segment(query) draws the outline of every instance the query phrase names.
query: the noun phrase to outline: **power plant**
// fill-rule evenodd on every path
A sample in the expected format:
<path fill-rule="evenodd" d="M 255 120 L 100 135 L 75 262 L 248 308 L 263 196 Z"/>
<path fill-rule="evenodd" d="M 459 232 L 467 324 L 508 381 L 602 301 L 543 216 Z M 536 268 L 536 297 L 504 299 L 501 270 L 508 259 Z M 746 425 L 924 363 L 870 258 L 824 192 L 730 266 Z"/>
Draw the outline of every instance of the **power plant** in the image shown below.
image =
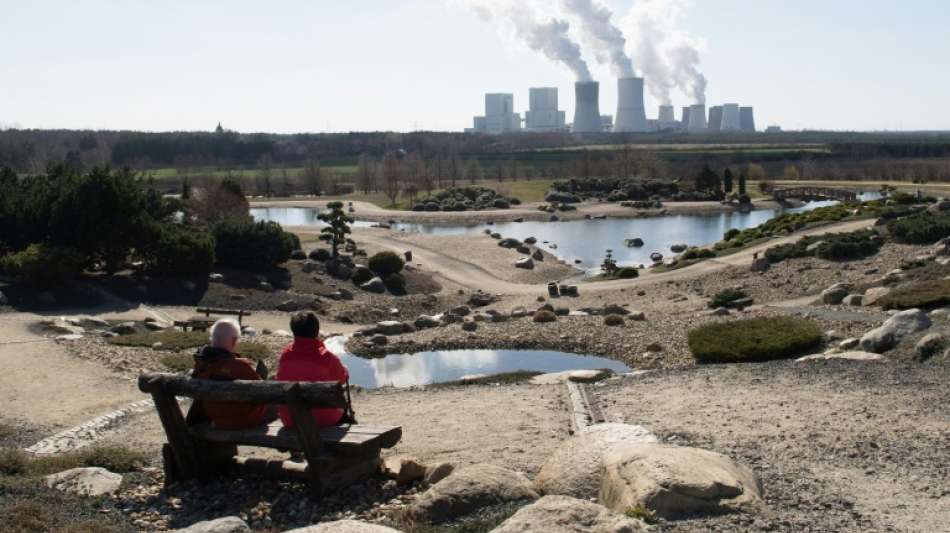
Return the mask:
<path fill-rule="evenodd" d="M 657 119 L 648 119 L 645 110 L 644 92 L 645 82 L 642 77 L 622 77 L 617 80 L 617 111 L 615 116 L 600 114 L 600 84 L 596 81 L 579 81 L 575 83 L 575 107 L 573 124 L 566 124 L 566 113 L 558 108 L 558 87 L 533 87 L 529 89 L 529 108 L 525 113 L 523 126 L 521 115 L 514 111 L 514 95 L 510 93 L 489 93 L 485 95 L 485 114 L 473 118 L 473 127 L 464 131 L 475 133 L 500 134 L 523 131 L 534 132 L 570 131 L 580 134 L 669 132 L 676 131 L 694 134 L 737 133 L 756 133 L 754 108 L 733 103 L 712 106 L 707 110 L 706 104 L 695 104 L 681 107 L 681 120 L 677 122 L 673 105 L 667 104 L 659 105 Z"/>

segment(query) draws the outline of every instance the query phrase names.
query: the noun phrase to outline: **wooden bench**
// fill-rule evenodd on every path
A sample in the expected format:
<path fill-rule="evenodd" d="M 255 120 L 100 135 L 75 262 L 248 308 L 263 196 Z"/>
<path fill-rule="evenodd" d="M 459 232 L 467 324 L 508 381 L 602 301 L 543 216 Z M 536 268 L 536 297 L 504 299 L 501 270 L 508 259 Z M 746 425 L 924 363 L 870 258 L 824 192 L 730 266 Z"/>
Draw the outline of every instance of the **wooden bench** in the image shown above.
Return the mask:
<path fill-rule="evenodd" d="M 203 315 L 194 316 L 184 321 L 175 321 L 174 325 L 180 327 L 184 330 L 201 331 L 207 331 L 218 319 L 211 315 L 223 315 L 238 316 L 238 325 L 243 325 L 243 318 L 252 315 L 251 311 L 242 310 L 215 308 L 197 308 L 196 313 L 203 313 Z"/>
<path fill-rule="evenodd" d="M 352 425 L 319 428 L 312 417 L 311 408 L 343 408 L 346 404 L 343 386 L 338 383 L 308 383 L 265 381 L 217 381 L 194 379 L 178 374 L 148 373 L 139 377 L 138 384 L 141 391 L 151 394 L 168 441 L 163 447 L 166 485 L 189 479 L 205 480 L 229 470 L 277 478 L 308 481 L 317 495 L 357 482 L 370 476 L 380 468 L 380 449 L 394 447 L 401 440 L 402 431 L 400 426 L 387 427 Z M 263 426 L 240 429 L 219 429 L 207 422 L 188 426 L 177 401 L 178 396 L 207 401 L 235 401 L 259 405 L 287 405 L 296 428 L 285 428 L 279 420 Z M 303 453 L 307 463 L 242 457 L 237 455 L 237 445 L 271 448 L 283 451 L 298 451 Z"/>

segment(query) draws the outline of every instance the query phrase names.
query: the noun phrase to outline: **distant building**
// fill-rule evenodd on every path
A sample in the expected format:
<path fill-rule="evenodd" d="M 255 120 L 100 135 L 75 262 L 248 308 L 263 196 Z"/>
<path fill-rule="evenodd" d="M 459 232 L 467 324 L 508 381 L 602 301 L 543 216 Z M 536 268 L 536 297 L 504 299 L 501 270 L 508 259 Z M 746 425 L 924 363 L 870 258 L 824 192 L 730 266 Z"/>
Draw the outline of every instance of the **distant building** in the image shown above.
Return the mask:
<path fill-rule="evenodd" d="M 603 132 L 612 132 L 614 124 L 613 115 L 601 115 L 601 126 Z"/>
<path fill-rule="evenodd" d="M 525 115 L 525 129 L 534 132 L 539 132 L 563 130 L 566 128 L 566 119 L 565 112 L 558 110 L 558 89 L 554 87 L 542 87 L 540 88 L 530 88 L 529 93 L 529 109 Z"/>
<path fill-rule="evenodd" d="M 780 133 L 783 131 L 781 127 L 782 126 L 772 125 L 773 126 L 768 126 L 765 131 L 767 133 Z"/>
<path fill-rule="evenodd" d="M 485 97 L 485 115 L 473 117 L 473 128 L 465 130 L 469 132 L 473 132 L 493 134 L 498 134 L 521 131 L 521 119 L 520 114 L 514 112 L 514 95 L 509 93 L 487 93 Z"/>

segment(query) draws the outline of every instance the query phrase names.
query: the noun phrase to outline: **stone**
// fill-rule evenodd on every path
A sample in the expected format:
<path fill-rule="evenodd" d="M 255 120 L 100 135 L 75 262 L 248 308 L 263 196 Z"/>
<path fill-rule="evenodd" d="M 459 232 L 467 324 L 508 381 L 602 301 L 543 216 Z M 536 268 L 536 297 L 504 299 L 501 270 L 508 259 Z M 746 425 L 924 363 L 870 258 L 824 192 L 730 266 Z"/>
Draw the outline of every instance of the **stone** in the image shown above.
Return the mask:
<path fill-rule="evenodd" d="M 409 509 L 409 514 L 417 521 L 435 523 L 449 521 L 469 514 L 482 508 L 512 502 L 537 499 L 539 497 L 528 478 L 522 474 L 493 465 L 485 464 L 477 464 L 462 468 L 429 488 L 426 492 L 419 496 Z"/>
<path fill-rule="evenodd" d="M 589 426 L 583 429 L 574 436 L 562 442 L 542 466 L 535 479 L 535 486 L 539 493 L 548 495 L 555 494 L 587 499 L 596 498 L 600 490 L 604 456 L 614 447 L 626 442 L 657 442 L 656 437 L 642 426 L 613 423 L 607 423 Z"/>
<path fill-rule="evenodd" d="M 523 254 L 527 255 L 531 254 L 531 248 L 526 245 L 522 244 L 515 248 L 517 252 Z"/>
<path fill-rule="evenodd" d="M 539 249 L 535 249 L 533 253 L 531 254 L 531 258 L 535 260 L 536 261 L 542 261 L 544 260 L 544 256 L 543 252 Z"/>
<path fill-rule="evenodd" d="M 280 329 L 271 332 L 271 335 L 278 337 L 282 337 L 287 338 L 293 337 L 292 333 L 286 330 Z M 265 332 L 266 334 L 266 329 Z"/>
<path fill-rule="evenodd" d="M 268 292 L 272 292 L 275 290 L 272 284 L 266 281 L 262 281 L 258 283 L 258 288 L 263 291 Z"/>
<path fill-rule="evenodd" d="M 628 319 L 634 321 L 644 321 L 646 320 L 645 313 L 641 311 L 633 311 L 628 315 Z"/>
<path fill-rule="evenodd" d="M 307 259 L 307 253 L 302 250 L 297 249 L 299 250 L 292 250 L 290 258 L 294 260 L 302 260 L 300 261 Z"/>
<path fill-rule="evenodd" d="M 766 257 L 759 257 L 752 260 L 750 270 L 754 272 L 762 272 L 767 271 L 770 267 L 770 260 Z"/>
<path fill-rule="evenodd" d="M 82 339 L 84 335 L 78 334 L 62 334 L 64 335 L 59 335 L 54 338 L 54 340 L 59 341 L 73 341 Z"/>
<path fill-rule="evenodd" d="M 857 347 L 860 343 L 860 339 L 853 337 L 846 339 L 842 340 L 838 345 L 839 348 L 843 350 L 850 350 Z"/>
<path fill-rule="evenodd" d="M 404 329 L 404 323 L 397 321 L 384 321 L 376 323 L 375 330 L 379 333 L 387 335 L 397 335 L 403 333 Z"/>
<path fill-rule="evenodd" d="M 223 282 L 224 278 L 223 274 L 217 273 L 210 273 L 208 276 L 208 281 L 213 283 L 222 282 Z"/>
<path fill-rule="evenodd" d="M 500 240 L 502 237 L 500 233 L 491 233 L 491 238 L 498 240 Z"/>
<path fill-rule="evenodd" d="M 307 273 L 311 273 L 317 270 L 319 265 L 317 262 L 308 259 L 302 264 L 301 268 L 302 272 Z"/>
<path fill-rule="evenodd" d="M 880 327 L 870 330 L 861 338 L 860 345 L 863 351 L 878 353 L 882 353 L 894 347 L 903 337 L 926 329 L 931 326 L 931 321 L 925 313 L 918 309 L 909 309 L 895 314 L 886 320 Z"/>
<path fill-rule="evenodd" d="M 8 304 L 9 303 L 7 298 L 1 290 L 0 293 L 0 306 L 4 306 Z"/>
<path fill-rule="evenodd" d="M 57 320 L 52 323 L 47 325 L 46 329 L 51 333 L 63 335 L 82 335 L 86 330 L 81 326 L 73 325 L 67 322 L 61 320 Z"/>
<path fill-rule="evenodd" d="M 424 479 L 426 484 L 433 485 L 451 475 L 455 468 L 453 464 L 445 462 L 427 466 Z"/>
<path fill-rule="evenodd" d="M 438 318 L 434 316 L 426 315 L 420 315 L 414 322 L 415 327 L 419 329 L 424 329 L 438 327 L 442 325 L 442 321 Z"/>
<path fill-rule="evenodd" d="M 638 237 L 636 238 L 630 238 L 623 241 L 624 245 L 628 247 L 640 247 L 644 246 L 644 240 Z"/>
<path fill-rule="evenodd" d="M 461 305 L 454 308 L 450 310 L 452 314 L 463 317 L 471 314 L 471 308 L 465 305 Z"/>
<path fill-rule="evenodd" d="M 857 294 L 851 294 L 842 299 L 842 304 L 850 306 L 863 306 L 863 295 Z"/>
<path fill-rule="evenodd" d="M 796 362 L 804 362 L 820 360 L 840 359 L 858 361 L 878 361 L 883 360 L 883 356 L 879 354 L 860 351 L 849 351 L 834 353 L 830 352 L 821 354 L 817 354 L 806 356 L 796 359 Z"/>
<path fill-rule="evenodd" d="M 728 308 L 724 307 L 719 307 L 717 308 L 712 310 L 708 312 L 709 315 L 716 316 L 726 316 L 730 314 L 730 312 Z"/>
<path fill-rule="evenodd" d="M 523 318 L 529 315 L 528 311 L 524 306 L 520 306 L 511 311 L 511 318 Z"/>
<path fill-rule="evenodd" d="M 371 343 L 378 346 L 386 345 L 388 343 L 388 339 L 385 335 L 381 334 L 374 334 L 370 336 L 369 341 Z"/>
<path fill-rule="evenodd" d="M 477 330 L 478 326 L 476 320 L 464 320 L 461 327 L 463 331 L 471 332 Z"/>
<path fill-rule="evenodd" d="M 284 312 L 294 312 L 300 309 L 300 304 L 294 300 L 285 300 L 276 306 L 276 310 Z"/>
<path fill-rule="evenodd" d="M 481 292 L 473 293 L 469 299 L 469 305 L 480 307 L 489 305 L 495 301 L 495 299 L 492 295 L 485 293 Z"/>
<path fill-rule="evenodd" d="M 76 317 L 78 325 L 88 329 L 107 329 L 112 325 L 107 321 L 100 318 L 87 315 L 82 315 L 77 317 Z"/>
<path fill-rule="evenodd" d="M 339 296 L 340 299 L 348 301 L 354 299 L 354 294 L 350 291 L 344 288 L 339 288 L 336 292 Z"/>
<path fill-rule="evenodd" d="M 123 479 L 121 475 L 99 467 L 88 467 L 84 468 L 75 468 L 45 476 L 46 486 L 62 491 L 84 496 L 94 496 L 111 495 L 117 491 Z"/>
<path fill-rule="evenodd" d="M 604 505 L 618 512 L 623 512 L 638 505 L 666 519 L 675 519 L 688 516 L 713 515 L 730 512 L 747 505 L 761 502 L 761 486 L 753 472 L 724 455 L 701 449 L 653 443 L 631 443 L 616 446 L 605 455 L 603 462 L 604 467 L 599 498 Z"/>
<path fill-rule="evenodd" d="M 604 369 L 595 369 L 593 370 L 570 370 L 566 371 L 542 374 L 533 377 L 530 381 L 531 384 L 538 385 L 550 385 L 563 383 L 569 381 L 583 383 L 591 383 L 603 380 L 613 375 L 612 371 Z"/>
<path fill-rule="evenodd" d="M 652 252 L 649 257 L 654 263 L 659 263 L 663 261 L 663 256 L 661 253 L 657 252 Z"/>
<path fill-rule="evenodd" d="M 609 304 L 604 306 L 602 313 L 605 315 L 618 315 L 625 316 L 630 314 L 630 311 L 622 306 L 615 304 Z"/>
<path fill-rule="evenodd" d="M 125 322 L 116 325 L 109 329 L 112 332 L 121 335 L 126 335 L 133 334 L 137 332 L 136 324 L 133 322 Z"/>
<path fill-rule="evenodd" d="M 846 284 L 838 283 L 824 290 L 821 294 L 821 302 L 828 305 L 839 305 L 845 297 L 849 295 L 849 288 Z"/>
<path fill-rule="evenodd" d="M 401 457 L 395 456 L 385 459 L 383 466 L 383 473 L 392 479 L 396 481 L 398 485 L 403 486 L 411 484 L 416 481 L 421 480 L 426 477 L 426 466 L 413 457 Z"/>
<path fill-rule="evenodd" d="M 527 532 L 568 533 L 584 532 L 597 533 L 632 533 L 649 530 L 643 521 L 626 517 L 595 503 L 566 496 L 550 495 L 522 508 L 495 529 L 491 533 L 523 533 Z"/>
<path fill-rule="evenodd" d="M 688 246 L 685 244 L 675 244 L 670 247 L 671 252 L 676 253 L 680 253 L 684 252 L 687 248 Z"/>
<path fill-rule="evenodd" d="M 813 255 L 819 248 L 827 243 L 826 241 L 820 240 L 811 244 L 806 247 L 806 254 Z"/>
<path fill-rule="evenodd" d="M 318 248 L 310 251 L 308 255 L 309 259 L 317 261 L 326 261 L 331 258 L 331 254 L 330 250 Z"/>
<path fill-rule="evenodd" d="M 252 531 L 245 522 L 240 517 L 234 516 L 230 516 L 207 521 L 198 522 L 186 528 L 173 530 L 178 533 L 248 533 Z"/>
<path fill-rule="evenodd" d="M 876 287 L 866 290 L 863 296 L 863 300 L 862 305 L 867 306 L 874 305 L 879 299 L 885 296 L 891 292 L 891 289 L 886 287 Z"/>
<path fill-rule="evenodd" d="M 915 346 L 915 356 L 918 360 L 925 361 L 944 350 L 947 344 L 947 339 L 943 334 L 937 333 L 929 333 L 919 340 Z"/>
<path fill-rule="evenodd" d="M 397 530 L 385 526 L 359 521 L 346 519 L 336 521 L 319 523 L 318 524 L 286 531 L 283 533 L 401 533 Z"/>
<path fill-rule="evenodd" d="M 515 262 L 515 267 L 518 268 L 530 270 L 534 269 L 535 266 L 534 261 L 531 257 L 526 257 L 520 259 Z"/>
<path fill-rule="evenodd" d="M 384 293 L 386 289 L 385 284 L 381 278 L 377 276 L 378 277 L 374 277 L 365 283 L 361 285 L 360 284 L 360 288 L 369 292 L 378 293 Z"/>
<path fill-rule="evenodd" d="M 155 321 L 147 321 L 143 324 L 147 330 L 155 332 L 158 331 L 163 331 L 172 327 L 171 325 L 163 322 Z"/>

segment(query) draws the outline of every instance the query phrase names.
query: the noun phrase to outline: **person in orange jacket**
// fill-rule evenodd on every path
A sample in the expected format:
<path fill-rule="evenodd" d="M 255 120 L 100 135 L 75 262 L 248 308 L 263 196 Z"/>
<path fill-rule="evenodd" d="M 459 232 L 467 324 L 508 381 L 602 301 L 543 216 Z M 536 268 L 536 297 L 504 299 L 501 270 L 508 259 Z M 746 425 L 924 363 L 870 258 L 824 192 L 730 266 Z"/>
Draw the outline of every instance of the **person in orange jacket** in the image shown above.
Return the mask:
<path fill-rule="evenodd" d="M 319 320 L 315 313 L 310 311 L 297 313 L 292 316 L 290 325 L 294 338 L 292 342 L 283 348 L 278 365 L 277 381 L 316 381 L 345 383 L 349 378 L 348 371 L 337 356 L 328 350 L 319 337 Z M 345 410 L 338 408 L 315 408 L 311 411 L 318 426 L 327 427 L 340 424 Z M 280 406 L 278 412 L 284 426 L 292 428 L 295 424 L 286 406 Z"/>
<path fill-rule="evenodd" d="M 223 381 L 244 380 L 256 381 L 262 379 L 251 360 L 241 357 L 235 351 L 241 334 L 239 325 L 229 318 L 217 321 L 211 328 L 210 343 L 195 354 L 195 364 L 192 374 L 192 378 Z M 238 402 L 197 401 L 193 410 L 189 412 L 189 425 L 206 419 L 211 421 L 216 428 L 233 429 L 257 426 L 265 421 L 268 407 L 264 405 L 256 405 Z"/>

